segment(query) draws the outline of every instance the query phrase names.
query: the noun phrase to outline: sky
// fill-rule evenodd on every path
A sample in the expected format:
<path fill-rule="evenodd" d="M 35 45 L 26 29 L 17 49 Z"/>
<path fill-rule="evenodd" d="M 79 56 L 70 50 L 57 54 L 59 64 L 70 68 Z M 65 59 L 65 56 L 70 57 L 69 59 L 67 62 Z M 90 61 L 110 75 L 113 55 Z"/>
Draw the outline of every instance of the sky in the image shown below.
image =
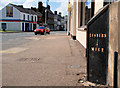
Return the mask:
<path fill-rule="evenodd" d="M 46 6 L 46 0 L 0 0 L 0 10 L 6 6 L 6 5 L 10 3 L 18 5 L 22 5 L 26 8 L 34 7 L 38 7 L 38 2 L 41 1 L 42 1 L 44 6 Z M 54 13 L 54 11 L 58 11 L 59 12 L 57 13 L 62 12 L 62 16 L 67 15 L 68 14 L 67 10 L 68 6 L 68 0 L 49 0 L 48 4 L 51 6 L 51 9 Z"/>
<path fill-rule="evenodd" d="M 91 0 L 88 0 L 85 5 L 86 6 L 88 6 L 88 8 L 91 8 L 91 2 L 90 4 Z"/>

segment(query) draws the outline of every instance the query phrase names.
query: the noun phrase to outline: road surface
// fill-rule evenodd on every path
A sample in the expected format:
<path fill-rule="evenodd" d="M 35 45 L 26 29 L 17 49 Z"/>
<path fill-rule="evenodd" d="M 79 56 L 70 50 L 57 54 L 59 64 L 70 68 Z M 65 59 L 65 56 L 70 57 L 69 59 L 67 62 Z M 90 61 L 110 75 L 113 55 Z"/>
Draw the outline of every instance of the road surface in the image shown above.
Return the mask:
<path fill-rule="evenodd" d="M 79 43 L 78 42 L 73 40 L 68 36 L 67 36 L 65 32 L 51 32 L 51 34 L 46 36 L 42 35 L 38 35 L 36 36 L 31 32 L 27 32 L 29 33 L 3 33 L 2 36 L 2 51 L 1 49 L 2 55 L 2 85 L 5 86 L 81 86 L 80 82 L 79 84 L 78 81 L 79 79 L 85 75 L 86 75 L 86 60 L 82 53 L 81 47 Z"/>

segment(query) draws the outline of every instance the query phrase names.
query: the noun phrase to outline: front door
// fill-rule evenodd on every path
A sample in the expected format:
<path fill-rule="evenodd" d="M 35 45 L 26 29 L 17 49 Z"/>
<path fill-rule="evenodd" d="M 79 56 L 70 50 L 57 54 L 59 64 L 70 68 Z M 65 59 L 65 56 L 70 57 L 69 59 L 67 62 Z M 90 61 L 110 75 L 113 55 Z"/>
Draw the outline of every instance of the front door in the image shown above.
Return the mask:
<path fill-rule="evenodd" d="M 2 23 L 2 28 L 4 32 L 5 30 L 7 27 L 6 28 L 6 23 Z"/>
<path fill-rule="evenodd" d="M 29 30 L 29 23 L 25 23 L 25 31 L 28 32 Z"/>
<path fill-rule="evenodd" d="M 24 31 L 24 23 L 22 23 L 22 31 Z"/>

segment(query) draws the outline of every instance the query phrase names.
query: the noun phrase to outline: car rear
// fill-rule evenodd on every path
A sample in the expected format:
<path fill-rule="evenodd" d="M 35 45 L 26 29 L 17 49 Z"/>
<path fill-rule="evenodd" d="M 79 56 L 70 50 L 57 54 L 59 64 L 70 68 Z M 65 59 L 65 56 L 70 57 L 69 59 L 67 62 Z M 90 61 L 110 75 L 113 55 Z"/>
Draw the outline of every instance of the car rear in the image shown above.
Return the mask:
<path fill-rule="evenodd" d="M 38 28 L 34 30 L 35 35 L 40 34 L 44 34 L 45 30 L 45 27 L 43 26 L 42 26 L 38 27 Z"/>

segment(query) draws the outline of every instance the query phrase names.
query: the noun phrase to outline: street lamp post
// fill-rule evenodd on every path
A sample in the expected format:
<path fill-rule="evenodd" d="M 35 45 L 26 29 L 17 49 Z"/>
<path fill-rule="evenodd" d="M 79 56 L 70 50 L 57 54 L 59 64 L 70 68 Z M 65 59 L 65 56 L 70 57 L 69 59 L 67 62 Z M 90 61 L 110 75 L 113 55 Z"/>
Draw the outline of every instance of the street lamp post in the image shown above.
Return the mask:
<path fill-rule="evenodd" d="M 47 24 L 47 8 L 49 0 L 47 0 L 46 3 L 45 15 L 45 34 L 46 36 Z"/>

